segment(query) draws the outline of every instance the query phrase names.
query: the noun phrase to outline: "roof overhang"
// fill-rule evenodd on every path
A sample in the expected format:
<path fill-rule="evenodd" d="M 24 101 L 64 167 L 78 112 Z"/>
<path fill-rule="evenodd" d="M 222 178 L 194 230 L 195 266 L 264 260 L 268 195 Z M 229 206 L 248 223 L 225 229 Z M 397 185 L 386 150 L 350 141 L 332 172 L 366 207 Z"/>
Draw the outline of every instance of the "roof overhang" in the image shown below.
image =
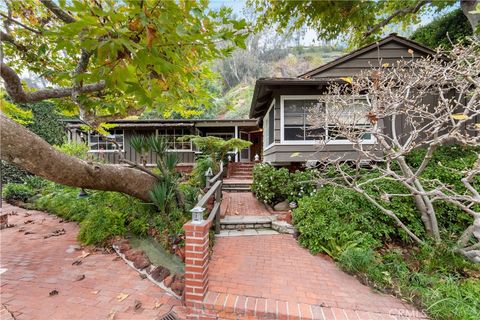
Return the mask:
<path fill-rule="evenodd" d="M 273 91 L 282 87 L 283 86 L 287 86 L 289 87 L 296 86 L 315 89 L 321 89 L 327 86 L 331 83 L 339 80 L 329 79 L 312 79 L 290 78 L 261 78 L 256 81 L 249 115 L 250 118 L 258 118 L 264 115 L 268 109 L 273 98 Z"/>

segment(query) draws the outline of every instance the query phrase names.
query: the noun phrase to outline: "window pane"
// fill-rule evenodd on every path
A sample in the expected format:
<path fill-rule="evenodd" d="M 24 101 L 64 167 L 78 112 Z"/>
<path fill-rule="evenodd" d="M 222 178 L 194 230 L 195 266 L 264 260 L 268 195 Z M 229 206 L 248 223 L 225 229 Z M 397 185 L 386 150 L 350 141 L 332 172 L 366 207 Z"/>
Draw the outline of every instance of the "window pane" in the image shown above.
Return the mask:
<path fill-rule="evenodd" d="M 321 140 L 325 139 L 325 129 L 323 128 L 309 129 L 307 126 L 306 133 L 306 140 Z"/>
<path fill-rule="evenodd" d="M 293 114 L 285 114 L 285 118 L 284 121 L 285 125 L 292 125 L 303 126 L 305 122 L 304 114 L 303 113 L 301 114 L 295 113 Z"/>
<path fill-rule="evenodd" d="M 304 129 L 300 127 L 285 127 L 284 138 L 286 140 L 304 140 Z"/>

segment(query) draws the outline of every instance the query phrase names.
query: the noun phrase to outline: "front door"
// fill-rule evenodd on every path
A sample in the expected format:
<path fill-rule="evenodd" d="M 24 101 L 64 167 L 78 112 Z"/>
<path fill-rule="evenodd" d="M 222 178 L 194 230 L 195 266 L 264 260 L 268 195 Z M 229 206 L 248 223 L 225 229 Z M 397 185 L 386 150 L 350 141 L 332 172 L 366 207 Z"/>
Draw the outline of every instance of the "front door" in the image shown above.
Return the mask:
<path fill-rule="evenodd" d="M 240 162 L 249 162 L 250 160 L 250 148 L 246 148 L 246 149 L 241 150 L 240 155 Z M 240 131 L 240 139 L 244 140 L 249 141 L 250 137 L 250 134 L 247 132 Z"/>

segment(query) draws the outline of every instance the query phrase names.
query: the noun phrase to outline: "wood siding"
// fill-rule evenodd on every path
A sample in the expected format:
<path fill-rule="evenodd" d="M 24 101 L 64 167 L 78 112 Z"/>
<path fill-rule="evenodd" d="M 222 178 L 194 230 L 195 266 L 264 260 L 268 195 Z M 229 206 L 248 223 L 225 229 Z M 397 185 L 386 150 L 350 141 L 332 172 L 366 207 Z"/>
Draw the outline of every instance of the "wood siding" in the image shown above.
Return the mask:
<path fill-rule="evenodd" d="M 398 61 L 404 59 L 420 58 L 425 56 L 426 54 L 413 50 L 413 55 L 408 52 L 409 48 L 400 43 L 395 42 L 391 42 L 380 46 L 380 47 L 370 50 L 354 58 L 345 61 L 329 69 L 320 72 L 313 77 L 316 78 L 330 78 L 352 76 L 359 74 L 361 71 L 369 69 L 373 67 L 379 67 L 386 63 L 393 65 Z"/>

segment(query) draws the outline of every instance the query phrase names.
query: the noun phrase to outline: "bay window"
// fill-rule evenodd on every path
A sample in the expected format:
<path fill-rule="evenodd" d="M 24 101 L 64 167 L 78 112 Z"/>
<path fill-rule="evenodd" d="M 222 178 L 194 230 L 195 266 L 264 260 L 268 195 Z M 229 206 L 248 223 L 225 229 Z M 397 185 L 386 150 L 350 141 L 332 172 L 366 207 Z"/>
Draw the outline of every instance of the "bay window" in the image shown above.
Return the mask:
<path fill-rule="evenodd" d="M 263 120 L 264 144 L 264 149 L 268 148 L 270 146 L 274 143 L 274 122 L 275 124 L 274 109 L 275 101 L 272 101 L 272 102 L 269 109 L 266 114 Z"/>
<path fill-rule="evenodd" d="M 329 144 L 346 144 L 351 143 L 346 137 L 341 135 L 342 128 L 348 128 L 348 132 L 357 132 L 363 136 L 361 138 L 363 143 L 373 143 L 374 139 L 371 133 L 361 133 L 371 126 L 366 116 L 367 108 L 364 102 L 366 98 L 360 97 L 351 105 L 346 108 L 335 108 L 327 105 L 323 102 L 319 101 L 320 96 L 281 96 L 281 141 L 294 144 L 314 144 L 316 140 L 322 140 L 327 139 Z M 315 116 L 323 117 L 331 122 L 323 127 L 314 129 L 308 119 L 311 111 L 314 107 L 316 112 L 321 113 Z"/>

